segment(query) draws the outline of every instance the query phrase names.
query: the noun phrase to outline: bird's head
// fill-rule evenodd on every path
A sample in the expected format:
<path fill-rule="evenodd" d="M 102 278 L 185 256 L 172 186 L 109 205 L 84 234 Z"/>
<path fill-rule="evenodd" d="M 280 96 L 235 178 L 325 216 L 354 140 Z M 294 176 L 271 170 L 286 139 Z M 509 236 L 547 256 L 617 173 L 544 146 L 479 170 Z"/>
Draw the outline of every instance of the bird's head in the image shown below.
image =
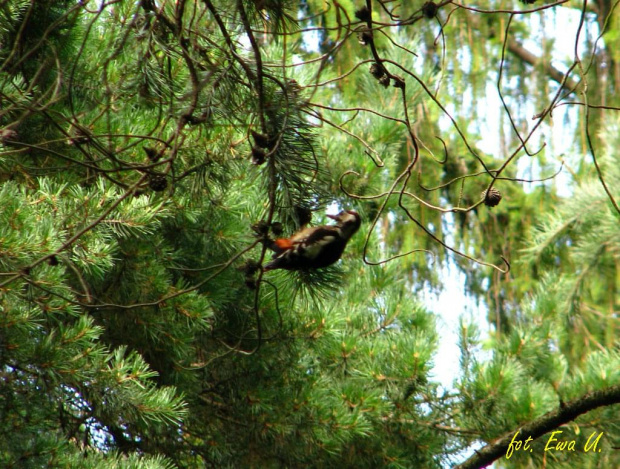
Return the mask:
<path fill-rule="evenodd" d="M 361 217 L 356 211 L 352 210 L 345 210 L 336 215 L 326 215 L 330 218 L 336 221 L 336 226 L 340 227 L 343 234 L 347 239 L 351 237 L 355 232 L 357 232 L 361 225 Z"/>

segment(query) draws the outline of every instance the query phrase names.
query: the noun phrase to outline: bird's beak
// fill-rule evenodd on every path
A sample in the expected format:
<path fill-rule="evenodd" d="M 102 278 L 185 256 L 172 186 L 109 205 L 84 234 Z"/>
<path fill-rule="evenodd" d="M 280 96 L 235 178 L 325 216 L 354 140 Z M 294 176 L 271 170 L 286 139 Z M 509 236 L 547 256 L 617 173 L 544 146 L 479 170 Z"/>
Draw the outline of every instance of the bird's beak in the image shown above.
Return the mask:
<path fill-rule="evenodd" d="M 339 219 L 339 215 L 334 215 L 326 214 L 327 217 L 333 220 L 338 221 Z"/>

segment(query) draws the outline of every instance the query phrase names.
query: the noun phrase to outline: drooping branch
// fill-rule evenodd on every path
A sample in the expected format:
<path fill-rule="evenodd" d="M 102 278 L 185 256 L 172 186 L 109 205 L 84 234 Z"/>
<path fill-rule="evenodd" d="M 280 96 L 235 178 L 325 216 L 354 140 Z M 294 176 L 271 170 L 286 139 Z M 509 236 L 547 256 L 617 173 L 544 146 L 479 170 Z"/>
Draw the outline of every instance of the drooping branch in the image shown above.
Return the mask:
<path fill-rule="evenodd" d="M 538 66 L 542 61 L 542 59 L 523 47 L 519 42 L 509 37 L 506 44 L 507 46 L 507 50 L 524 62 L 533 66 Z M 551 79 L 559 84 L 563 83 L 565 74 L 556 68 L 549 62 L 542 65 L 544 71 Z M 578 85 L 575 81 L 567 77 L 564 85 L 567 90 L 573 92 L 577 89 Z"/>
<path fill-rule="evenodd" d="M 542 69 L 547 76 L 560 85 L 564 84 L 563 88 L 572 93 L 576 92 L 579 85 L 580 84 L 569 77 L 564 78 L 566 74 L 553 66 L 550 61 L 544 62 L 542 58 L 529 51 L 519 42 L 510 36 L 506 38 L 506 49 L 520 60 L 525 63 L 535 67 L 542 65 Z M 525 12 L 498 10 L 493 11 L 499 13 L 523 14 Z M 499 37 L 498 33 L 493 27 L 490 32 L 490 37 Z M 489 11 L 484 11 L 458 5 L 460 8 L 464 8 L 469 10 L 490 13 Z M 548 7 L 549 5 L 544 6 Z"/>
<path fill-rule="evenodd" d="M 562 405 L 557 409 L 546 414 L 523 426 L 519 429 L 522 435 L 526 435 L 534 440 L 555 429 L 562 425 L 574 420 L 579 416 L 595 409 L 620 403 L 620 385 L 616 385 L 603 390 L 588 393 L 583 396 L 568 403 Z M 485 467 L 506 454 L 513 437 L 516 431 L 512 431 L 505 434 L 494 442 L 475 452 L 475 454 L 461 464 L 456 466 L 455 469 L 477 469 Z"/>

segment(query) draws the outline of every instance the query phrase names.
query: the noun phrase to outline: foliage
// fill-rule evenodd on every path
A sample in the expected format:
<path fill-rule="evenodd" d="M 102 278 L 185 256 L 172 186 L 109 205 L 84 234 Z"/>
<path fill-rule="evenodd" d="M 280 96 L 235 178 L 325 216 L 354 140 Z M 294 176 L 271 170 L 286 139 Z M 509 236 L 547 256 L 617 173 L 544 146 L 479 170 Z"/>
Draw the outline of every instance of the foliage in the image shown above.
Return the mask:
<path fill-rule="evenodd" d="M 488 443 L 589 393 L 618 385 L 618 192 L 616 80 L 606 74 L 615 67 L 616 14 L 610 4 L 591 17 L 575 6 L 533 6 L 493 0 L 472 8 L 452 3 L 408 3 L 294 2 L 288 0 L 89 2 L 11 0 L 0 5 L 0 304 L 0 464 L 4 467 L 378 467 L 443 467 L 463 460 L 474 445 Z M 262 271 L 269 255 L 261 226 L 272 236 L 294 233 L 311 212 L 313 225 L 324 224 L 323 213 L 336 207 L 356 208 L 366 223 L 347 247 L 342 263 L 325 270 L 305 272 Z M 490 337 L 484 337 L 478 324 L 461 321 L 461 374 L 448 389 L 436 382 L 434 367 L 442 334 L 430 305 L 423 305 L 416 295 L 423 290 L 441 291 L 440 265 L 454 266 L 466 274 L 468 294 L 489 309 Z M 577 418 L 570 428 L 581 446 L 593 430 L 606 432 L 601 453 L 546 452 L 541 438 L 531 454 L 516 454 L 506 465 L 529 468 L 551 459 L 559 467 L 617 467 L 618 417 L 610 402 Z M 542 25 L 567 9 L 588 23 L 579 57 L 571 58 L 566 76 L 547 63 L 555 47 Z M 562 116 L 565 134 L 577 133 L 565 162 L 575 181 L 567 190 L 555 176 L 562 147 L 551 137 Z M 542 39 L 541 60 L 533 60 L 522 45 Z M 493 208 L 483 194 L 500 188 L 503 200 Z M 500 96 L 497 114 L 490 108 L 489 87 Z M 500 134 L 489 151 L 488 129 Z M 598 30 L 609 44 L 595 45 Z"/>

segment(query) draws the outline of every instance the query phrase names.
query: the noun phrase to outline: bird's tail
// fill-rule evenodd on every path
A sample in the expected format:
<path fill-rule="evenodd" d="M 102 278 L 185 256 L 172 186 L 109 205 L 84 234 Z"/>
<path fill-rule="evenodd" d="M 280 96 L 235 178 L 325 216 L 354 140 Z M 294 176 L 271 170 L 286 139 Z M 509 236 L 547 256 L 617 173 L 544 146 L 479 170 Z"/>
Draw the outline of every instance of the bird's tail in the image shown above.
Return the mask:
<path fill-rule="evenodd" d="M 263 266 L 263 271 L 267 271 L 274 270 L 280 268 L 282 268 L 282 258 L 280 257 L 276 257 L 268 263 Z"/>
<path fill-rule="evenodd" d="M 263 266 L 263 270 L 266 271 L 282 268 L 286 261 L 283 259 L 282 254 L 289 250 L 293 248 L 294 245 L 292 241 L 286 238 L 279 238 L 274 240 L 272 239 L 268 239 L 263 242 L 268 248 L 274 252 L 272 260 Z"/>

